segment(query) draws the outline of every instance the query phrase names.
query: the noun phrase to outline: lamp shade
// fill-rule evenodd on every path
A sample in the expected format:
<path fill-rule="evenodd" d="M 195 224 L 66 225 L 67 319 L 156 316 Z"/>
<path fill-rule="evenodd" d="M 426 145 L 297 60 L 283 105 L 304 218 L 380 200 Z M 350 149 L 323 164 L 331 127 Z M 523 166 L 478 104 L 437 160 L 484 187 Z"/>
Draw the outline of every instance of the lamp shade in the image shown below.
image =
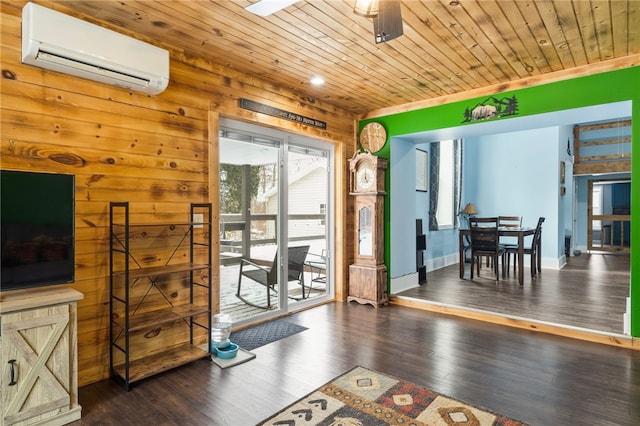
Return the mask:
<path fill-rule="evenodd" d="M 464 214 L 469 215 L 473 215 L 477 214 L 477 211 L 475 207 L 472 203 L 467 203 L 465 207 L 462 212 Z"/>
<path fill-rule="evenodd" d="M 354 13 L 361 16 L 368 17 L 374 17 L 378 15 L 378 0 L 356 0 L 354 7 Z"/>

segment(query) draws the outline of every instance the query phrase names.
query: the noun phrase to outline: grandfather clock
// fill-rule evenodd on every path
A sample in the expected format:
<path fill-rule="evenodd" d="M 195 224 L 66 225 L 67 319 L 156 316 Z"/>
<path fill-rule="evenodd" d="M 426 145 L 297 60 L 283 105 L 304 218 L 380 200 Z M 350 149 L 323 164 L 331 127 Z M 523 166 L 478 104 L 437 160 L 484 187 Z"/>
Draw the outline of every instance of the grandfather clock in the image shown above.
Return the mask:
<path fill-rule="evenodd" d="M 356 248 L 355 257 L 355 263 L 349 266 L 349 282 L 348 301 L 356 301 L 362 304 L 371 304 L 375 307 L 388 303 L 387 284 L 387 271 L 384 261 L 384 197 L 385 171 L 387 167 L 387 160 L 375 156 L 368 152 L 357 152 L 350 160 L 350 193 L 355 199 L 355 244 Z"/>

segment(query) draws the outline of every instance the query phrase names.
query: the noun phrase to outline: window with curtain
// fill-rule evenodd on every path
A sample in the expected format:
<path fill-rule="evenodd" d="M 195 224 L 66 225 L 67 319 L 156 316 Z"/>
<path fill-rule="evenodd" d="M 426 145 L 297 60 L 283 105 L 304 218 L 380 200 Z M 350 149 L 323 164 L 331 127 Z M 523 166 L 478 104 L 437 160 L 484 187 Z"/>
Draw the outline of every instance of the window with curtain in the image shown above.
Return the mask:
<path fill-rule="evenodd" d="M 430 192 L 429 225 L 429 230 L 437 230 L 450 229 L 459 226 L 458 213 L 461 195 L 462 157 L 462 144 L 460 139 L 452 139 L 431 143 L 430 150 L 430 177 L 429 188 Z"/>

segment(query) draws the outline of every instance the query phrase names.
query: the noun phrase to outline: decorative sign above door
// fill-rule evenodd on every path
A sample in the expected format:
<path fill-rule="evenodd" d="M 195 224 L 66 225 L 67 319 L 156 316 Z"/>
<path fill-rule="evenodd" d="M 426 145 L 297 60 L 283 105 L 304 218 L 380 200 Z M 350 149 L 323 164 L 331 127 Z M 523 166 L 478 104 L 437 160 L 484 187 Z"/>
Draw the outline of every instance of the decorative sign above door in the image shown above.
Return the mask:
<path fill-rule="evenodd" d="M 472 108 L 466 108 L 464 112 L 464 118 L 463 123 L 490 119 L 518 114 L 518 102 L 515 96 L 509 97 L 505 97 L 501 99 L 492 96 L 477 104 Z"/>
<path fill-rule="evenodd" d="M 254 101 L 249 100 L 244 98 L 240 98 L 240 104 L 241 108 L 287 120 L 296 122 L 321 129 L 326 129 L 327 126 L 326 122 L 322 121 L 295 113 L 287 111 Z"/>

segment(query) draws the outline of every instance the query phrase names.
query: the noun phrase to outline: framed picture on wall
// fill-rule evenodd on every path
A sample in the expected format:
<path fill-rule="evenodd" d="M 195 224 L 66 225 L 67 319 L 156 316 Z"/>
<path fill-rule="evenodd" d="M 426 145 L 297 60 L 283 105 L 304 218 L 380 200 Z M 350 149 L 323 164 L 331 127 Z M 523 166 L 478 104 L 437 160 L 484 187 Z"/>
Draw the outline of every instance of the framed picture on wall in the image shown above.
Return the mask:
<path fill-rule="evenodd" d="M 420 149 L 416 149 L 416 191 L 427 192 L 428 188 L 428 152 Z"/>

